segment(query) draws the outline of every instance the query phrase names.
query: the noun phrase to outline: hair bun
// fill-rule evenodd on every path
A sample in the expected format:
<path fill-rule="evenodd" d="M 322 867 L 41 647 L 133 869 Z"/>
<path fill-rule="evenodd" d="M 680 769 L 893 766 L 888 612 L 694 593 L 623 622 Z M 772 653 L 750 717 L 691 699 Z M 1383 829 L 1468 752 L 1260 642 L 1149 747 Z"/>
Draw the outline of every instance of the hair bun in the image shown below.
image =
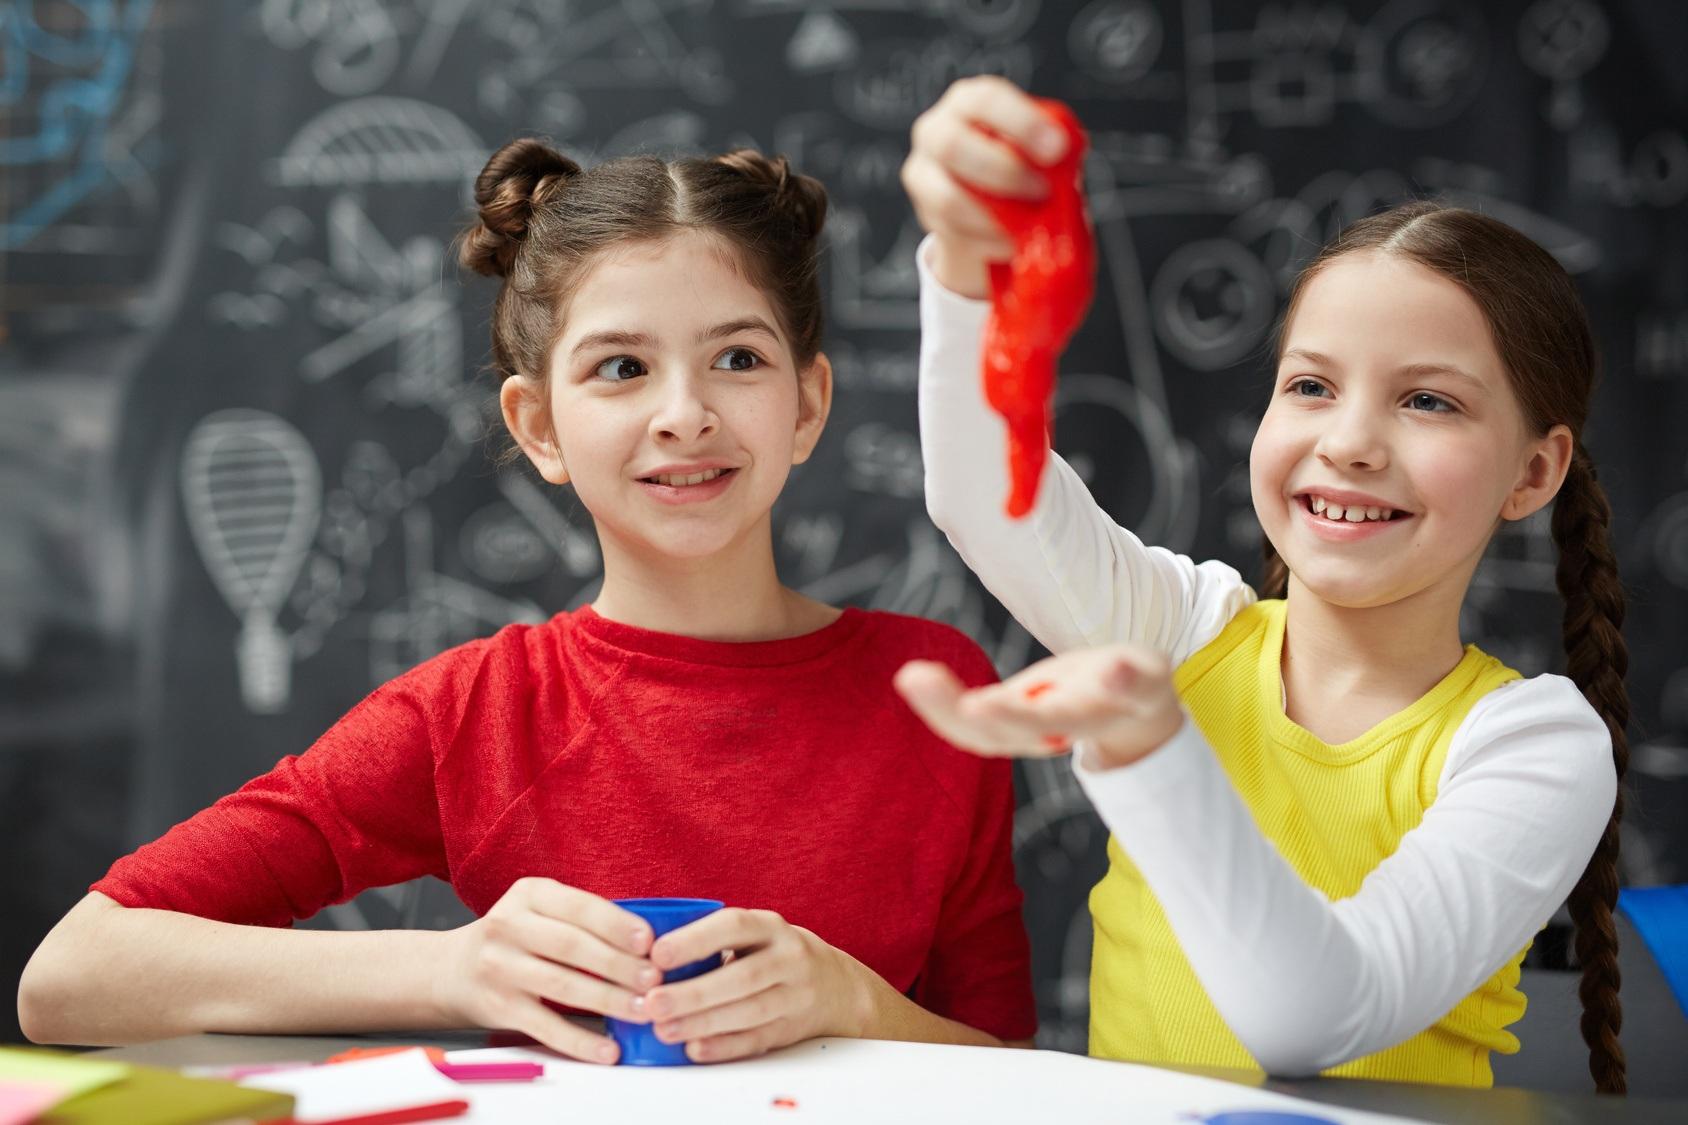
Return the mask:
<path fill-rule="evenodd" d="M 783 155 L 771 158 L 754 149 L 739 149 L 716 157 L 717 162 L 766 187 L 773 193 L 773 207 L 784 212 L 806 241 L 817 239 L 824 225 L 827 209 L 826 190 L 818 180 L 795 171 Z"/>
<path fill-rule="evenodd" d="M 527 234 L 535 207 L 555 197 L 566 182 L 581 172 L 580 166 L 543 142 L 533 138 L 520 138 L 504 145 L 493 154 L 475 180 L 474 198 L 478 208 L 478 220 L 468 231 L 458 254 L 463 265 L 483 275 L 506 277 Z"/>

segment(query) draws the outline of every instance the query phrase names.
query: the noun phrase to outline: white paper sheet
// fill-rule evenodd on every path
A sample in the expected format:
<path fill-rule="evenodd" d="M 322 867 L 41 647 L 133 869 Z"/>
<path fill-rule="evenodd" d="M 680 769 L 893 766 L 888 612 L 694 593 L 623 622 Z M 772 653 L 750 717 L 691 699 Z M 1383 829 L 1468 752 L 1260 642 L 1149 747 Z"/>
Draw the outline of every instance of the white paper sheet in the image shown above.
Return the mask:
<path fill-rule="evenodd" d="M 438 1102 L 466 1100 L 478 1105 L 468 1092 L 473 1089 L 442 1076 L 420 1048 L 373 1058 L 331 1065 L 307 1067 L 256 1075 L 241 1080 L 243 1085 L 290 1093 L 297 1099 L 293 1116 L 300 1125 Z M 472 1118 L 457 1117 L 456 1122 Z"/>
<path fill-rule="evenodd" d="M 1054 1052 L 832 1039 L 808 1042 L 755 1060 L 727 1064 L 670 1068 L 597 1067 L 536 1050 L 505 1048 L 450 1053 L 452 1061 L 534 1060 L 546 1063 L 546 1075 L 535 1082 L 462 1085 L 475 1109 L 465 1121 L 509 1125 L 567 1120 L 683 1121 L 688 1125 L 761 1121 L 797 1125 L 935 1125 L 957 1120 L 973 1125 L 1064 1121 L 1079 1125 L 1129 1122 L 1133 1125 L 1197 1125 L 1216 1114 L 1248 1110 L 1297 1113 L 1337 1125 L 1400 1125 L 1408 1119 L 1337 1108 L 1221 1081 L 1157 1069 Z"/>

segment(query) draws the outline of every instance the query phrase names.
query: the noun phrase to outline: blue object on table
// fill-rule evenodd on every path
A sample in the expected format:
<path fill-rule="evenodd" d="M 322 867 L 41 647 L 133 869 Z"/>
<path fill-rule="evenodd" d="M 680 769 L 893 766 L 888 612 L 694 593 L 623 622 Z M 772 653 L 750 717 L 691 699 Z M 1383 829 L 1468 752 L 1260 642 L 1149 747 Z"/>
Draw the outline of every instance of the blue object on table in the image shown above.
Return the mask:
<path fill-rule="evenodd" d="M 638 1024 L 607 1016 L 606 1027 L 620 1048 L 620 1065 L 663 1066 L 688 1065 L 693 1061 L 686 1055 L 684 1043 L 666 1043 L 656 1037 L 653 1024 Z M 718 900 L 678 898 L 615 899 L 615 904 L 647 920 L 657 937 L 696 921 L 722 908 L 724 904 Z M 716 955 L 664 972 L 664 984 L 689 979 L 719 967 L 722 963 L 721 955 Z"/>
<path fill-rule="evenodd" d="M 1688 885 L 1620 889 L 1618 907 L 1626 914 L 1653 956 L 1684 1014 L 1688 1017 Z"/>
<path fill-rule="evenodd" d="M 1238 1111 L 1222 1113 L 1202 1118 L 1203 1125 L 1338 1125 L 1333 1119 L 1294 1112 L 1272 1111 Z"/>

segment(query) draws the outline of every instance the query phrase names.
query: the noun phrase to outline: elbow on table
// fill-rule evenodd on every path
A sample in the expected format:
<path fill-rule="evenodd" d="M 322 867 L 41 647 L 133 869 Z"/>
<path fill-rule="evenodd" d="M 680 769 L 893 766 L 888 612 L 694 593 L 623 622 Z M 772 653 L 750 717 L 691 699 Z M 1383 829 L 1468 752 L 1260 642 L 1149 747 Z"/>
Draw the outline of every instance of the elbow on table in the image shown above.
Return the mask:
<path fill-rule="evenodd" d="M 1257 1027 L 1233 1027 L 1234 1033 L 1264 1071 L 1273 1077 L 1292 1078 L 1312 1077 L 1332 1067 L 1341 1065 L 1369 1052 L 1358 1040 L 1356 1029 L 1350 1021 L 1339 1018 L 1294 1020 L 1286 1017 L 1261 1022 Z"/>
<path fill-rule="evenodd" d="M 52 947 L 54 942 L 50 936 L 37 950 L 26 966 L 20 980 L 17 999 L 17 1017 L 22 1034 L 31 1042 L 45 1044 L 74 1042 L 74 1031 L 65 1014 L 74 1007 L 75 974 L 62 965 L 62 959 Z"/>
<path fill-rule="evenodd" d="M 20 978 L 16 1006 L 20 1031 L 32 1042 L 46 1044 L 106 1045 L 96 1043 L 91 1027 L 84 1027 L 78 1013 L 94 1013 L 107 998 L 96 994 L 100 988 L 96 973 L 83 955 L 95 939 L 90 929 L 106 911 L 122 910 L 121 906 L 102 897 L 91 895 L 73 909 L 43 940 L 27 963 Z"/>

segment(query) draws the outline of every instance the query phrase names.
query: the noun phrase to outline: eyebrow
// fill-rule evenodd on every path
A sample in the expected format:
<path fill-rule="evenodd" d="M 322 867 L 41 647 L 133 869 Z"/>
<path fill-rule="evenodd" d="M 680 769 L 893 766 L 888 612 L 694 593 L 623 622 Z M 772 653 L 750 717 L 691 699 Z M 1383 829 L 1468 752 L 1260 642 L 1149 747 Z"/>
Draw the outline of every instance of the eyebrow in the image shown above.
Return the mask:
<path fill-rule="evenodd" d="M 571 350 L 571 359 L 583 352 L 603 347 L 656 348 L 657 339 L 648 333 L 613 330 L 602 330 L 584 335 Z M 761 317 L 752 315 L 728 321 L 707 328 L 697 334 L 694 341 L 699 344 L 749 332 L 764 334 L 777 344 L 780 338 L 773 328 Z"/>
<path fill-rule="evenodd" d="M 1455 365 L 1447 363 L 1419 363 L 1406 365 L 1396 369 L 1396 374 L 1418 377 L 1434 375 L 1447 375 L 1466 380 L 1478 388 L 1486 389 L 1486 385 L 1478 376 Z M 1304 360 L 1317 366 L 1330 367 L 1340 366 L 1329 357 L 1314 350 L 1299 347 L 1287 349 L 1281 356 L 1280 362 L 1293 359 Z"/>

